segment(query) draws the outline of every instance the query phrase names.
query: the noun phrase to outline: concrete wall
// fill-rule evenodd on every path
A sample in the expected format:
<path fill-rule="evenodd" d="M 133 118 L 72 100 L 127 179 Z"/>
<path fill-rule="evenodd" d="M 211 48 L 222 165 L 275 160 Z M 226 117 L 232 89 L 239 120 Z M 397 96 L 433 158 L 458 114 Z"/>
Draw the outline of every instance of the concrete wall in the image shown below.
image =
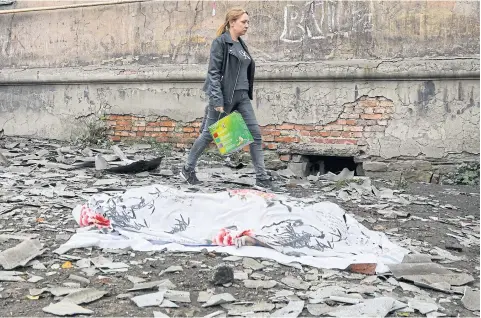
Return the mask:
<path fill-rule="evenodd" d="M 479 150 L 479 3 L 471 1 L 321 1 L 299 2 L 250 1 L 245 3 L 251 19 L 251 29 L 245 38 L 259 66 L 257 71 L 254 104 L 261 125 L 295 139 L 280 139 L 269 149 L 277 149 L 280 153 L 305 151 L 315 149 L 324 154 L 334 143 L 360 160 L 383 161 L 410 159 L 446 162 L 478 159 Z M 180 136 L 178 130 L 151 132 L 165 135 L 154 137 L 172 142 L 181 147 L 188 146 L 195 134 L 188 123 L 195 125 L 203 115 L 205 100 L 200 88 L 204 79 L 210 44 L 228 6 L 236 4 L 217 1 L 214 14 L 212 1 L 198 2 L 142 1 L 89 7 L 85 1 L 69 1 L 61 4 L 82 4 L 77 8 L 1 14 L 6 10 L 59 5 L 53 1 L 17 1 L 12 7 L 0 6 L 0 126 L 9 134 L 68 139 L 79 134 L 88 122 L 104 116 L 132 115 L 136 118 L 149 117 L 150 122 L 169 120 L 186 129 L 189 136 Z M 341 135 L 330 133 L 322 138 L 309 135 L 311 130 L 322 131 L 350 113 L 359 132 L 341 126 Z M 112 139 L 137 138 L 132 125 L 117 125 L 116 120 L 110 120 Z M 378 111 L 376 104 L 391 101 L 393 113 L 380 118 L 363 118 Z M 282 124 L 294 125 L 287 130 Z"/>

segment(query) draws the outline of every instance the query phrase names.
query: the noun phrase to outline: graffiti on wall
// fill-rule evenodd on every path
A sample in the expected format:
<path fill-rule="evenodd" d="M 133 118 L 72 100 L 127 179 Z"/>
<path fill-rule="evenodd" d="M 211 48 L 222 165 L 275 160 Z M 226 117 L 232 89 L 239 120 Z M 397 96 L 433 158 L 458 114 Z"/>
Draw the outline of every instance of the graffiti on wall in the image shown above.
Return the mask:
<path fill-rule="evenodd" d="M 325 0 L 321 1 L 310 1 L 304 4 L 289 4 L 284 7 L 284 21 L 283 30 L 279 40 L 284 42 L 291 43 L 301 42 L 306 36 L 310 39 L 316 40 L 328 38 L 335 36 L 349 37 L 352 33 L 370 33 L 372 29 L 372 15 L 369 3 L 357 1 L 340 1 Z"/>

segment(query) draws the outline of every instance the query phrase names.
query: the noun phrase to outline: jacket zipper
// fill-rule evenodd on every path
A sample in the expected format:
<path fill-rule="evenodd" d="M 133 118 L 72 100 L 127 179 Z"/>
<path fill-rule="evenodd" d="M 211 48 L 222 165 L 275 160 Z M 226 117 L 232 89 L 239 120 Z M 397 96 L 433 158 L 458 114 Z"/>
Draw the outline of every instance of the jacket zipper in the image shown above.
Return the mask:
<path fill-rule="evenodd" d="M 232 103 L 235 91 L 236 85 L 237 85 L 238 77 L 240 72 L 240 68 L 241 64 L 240 63 L 241 63 L 239 59 L 239 64 L 239 65 L 237 74 L 236 79 L 233 90 L 230 102 L 231 105 Z"/>

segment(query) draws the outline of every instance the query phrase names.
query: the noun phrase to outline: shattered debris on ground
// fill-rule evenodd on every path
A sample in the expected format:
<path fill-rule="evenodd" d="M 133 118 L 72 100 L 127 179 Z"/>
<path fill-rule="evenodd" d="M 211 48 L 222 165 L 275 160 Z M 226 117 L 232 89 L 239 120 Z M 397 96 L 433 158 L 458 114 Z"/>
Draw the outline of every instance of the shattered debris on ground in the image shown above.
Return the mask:
<path fill-rule="evenodd" d="M 63 254 L 53 252 L 80 229 L 71 217 L 71 210 L 96 193 L 122 194 L 129 188 L 161 183 L 179 186 L 178 171 L 185 157 L 184 153 L 160 153 L 150 145 L 120 145 L 110 148 L 84 148 L 42 140 L 6 138 L 0 140 L 0 306 L 3 316 L 68 316 L 72 315 L 123 316 L 127 312 L 135 316 L 171 317 L 176 316 L 224 317 L 229 316 L 281 316 L 285 317 L 314 316 L 354 317 L 369 316 L 437 317 L 444 316 L 479 316 L 479 188 L 418 184 L 400 189 L 388 180 L 384 182 L 360 176 L 348 170 L 300 179 L 287 170 L 271 172 L 282 191 L 307 203 L 327 200 L 338 203 L 367 228 L 385 232 L 389 238 L 410 251 L 401 264 L 390 266 L 389 272 L 377 275 L 371 264 L 354 264 L 344 271 L 278 264 L 270 260 L 211 253 L 138 252 L 111 247 L 75 249 Z M 204 156 L 200 163 L 199 175 L 206 183 L 201 187 L 191 187 L 189 191 L 221 190 L 251 186 L 255 177 L 253 166 Z"/>

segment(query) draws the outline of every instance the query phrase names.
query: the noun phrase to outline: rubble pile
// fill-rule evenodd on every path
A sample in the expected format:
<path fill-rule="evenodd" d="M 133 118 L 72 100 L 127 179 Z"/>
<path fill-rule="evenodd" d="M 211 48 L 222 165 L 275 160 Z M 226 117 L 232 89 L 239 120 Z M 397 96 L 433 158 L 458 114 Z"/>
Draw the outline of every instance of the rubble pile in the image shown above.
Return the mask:
<path fill-rule="evenodd" d="M 112 147 L 108 149 L 84 148 L 42 140 L 5 138 L 0 140 L 0 310 L 3 316 L 62 316 L 77 315 L 114 316 L 261 317 L 329 316 L 333 317 L 386 316 L 479 316 L 479 192 L 466 192 L 460 188 L 437 187 L 434 194 L 397 189 L 387 183 L 379 183 L 346 170 L 339 173 L 296 178 L 288 169 L 271 172 L 282 191 L 308 202 L 326 200 L 335 201 L 367 227 L 384 232 L 394 241 L 411 251 L 400 264 L 390 266 L 388 274 L 376 275 L 369 266 L 357 266 L 344 270 L 318 269 L 307 266 L 285 266 L 268 260 L 226 255 L 204 251 L 200 253 L 142 252 L 128 250 L 80 248 L 61 255 L 53 252 L 79 230 L 71 214 L 73 207 L 86 201 L 93 194 L 101 192 L 122 193 L 127 189 L 156 183 L 180 185 L 179 172 L 185 153 L 158 154 L 151 145 L 145 144 Z M 254 170 L 248 165 L 238 165 L 228 161 L 212 162 L 207 158 L 202 162 L 198 177 L 206 181 L 202 187 L 191 187 L 191 191 L 211 191 L 253 186 Z"/>

